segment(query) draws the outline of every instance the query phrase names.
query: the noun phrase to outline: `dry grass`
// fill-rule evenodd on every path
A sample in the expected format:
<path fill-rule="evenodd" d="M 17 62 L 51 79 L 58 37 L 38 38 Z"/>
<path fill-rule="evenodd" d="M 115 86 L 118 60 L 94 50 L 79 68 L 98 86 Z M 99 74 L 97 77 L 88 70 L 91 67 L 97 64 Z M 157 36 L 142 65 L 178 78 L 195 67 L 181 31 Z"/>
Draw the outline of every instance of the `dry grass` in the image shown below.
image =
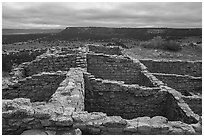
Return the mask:
<path fill-rule="evenodd" d="M 189 47 L 183 47 L 181 51 L 177 52 L 172 52 L 166 51 L 159 49 L 149 49 L 137 46 L 134 48 L 124 50 L 125 54 L 129 55 L 138 59 L 163 59 L 180 60 L 191 60 L 193 61 L 198 60 L 202 60 L 202 48 L 198 47 L 197 48 Z"/>

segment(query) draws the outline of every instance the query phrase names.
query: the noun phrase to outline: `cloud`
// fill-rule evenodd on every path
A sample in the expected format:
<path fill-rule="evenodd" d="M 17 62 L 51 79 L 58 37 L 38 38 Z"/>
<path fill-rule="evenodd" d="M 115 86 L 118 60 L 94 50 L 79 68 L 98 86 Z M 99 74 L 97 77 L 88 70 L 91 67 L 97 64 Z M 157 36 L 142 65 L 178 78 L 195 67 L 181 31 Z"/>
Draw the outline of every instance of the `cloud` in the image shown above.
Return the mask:
<path fill-rule="evenodd" d="M 202 27 L 202 3 L 200 2 L 185 3 L 167 2 L 162 3 L 154 2 L 155 3 L 147 2 L 144 3 L 140 2 L 131 2 L 112 3 L 108 2 L 104 3 L 95 3 L 91 2 L 81 3 L 64 3 L 60 2 L 56 3 L 51 2 L 37 3 L 21 3 L 23 2 L 14 3 L 8 2 L 10 3 L 3 2 L 2 7 L 2 24 L 3 28 L 64 28 L 68 26 L 80 26 L 84 27 L 88 26 L 111 27 L 144 27 L 148 26 L 159 27 Z"/>

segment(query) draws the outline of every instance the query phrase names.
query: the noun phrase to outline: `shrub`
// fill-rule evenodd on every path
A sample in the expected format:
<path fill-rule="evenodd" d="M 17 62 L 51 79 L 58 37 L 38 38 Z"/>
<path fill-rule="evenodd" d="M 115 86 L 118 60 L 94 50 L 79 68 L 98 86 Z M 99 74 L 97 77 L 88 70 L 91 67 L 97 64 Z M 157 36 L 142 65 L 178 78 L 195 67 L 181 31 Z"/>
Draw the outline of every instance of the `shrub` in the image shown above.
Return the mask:
<path fill-rule="evenodd" d="M 144 48 L 151 48 L 150 43 L 151 42 L 145 41 L 141 42 L 140 42 L 139 46 L 140 46 Z"/>
<path fill-rule="evenodd" d="M 164 41 L 160 36 L 156 36 L 158 37 L 155 37 L 151 40 L 139 43 L 141 44 L 139 45 L 145 48 L 158 49 L 162 49 L 162 46 Z"/>
<path fill-rule="evenodd" d="M 178 51 L 182 49 L 181 45 L 179 45 L 181 44 L 172 40 L 168 41 L 165 41 L 164 44 L 164 50 L 173 51 Z"/>
<path fill-rule="evenodd" d="M 140 46 L 146 48 L 157 49 L 161 49 L 171 51 L 177 51 L 181 50 L 181 45 L 179 43 L 172 40 L 168 41 L 163 40 L 160 36 L 156 36 L 158 37 L 155 37 L 151 40 L 143 42 L 140 42 Z"/>
<path fill-rule="evenodd" d="M 128 48 L 124 43 L 120 41 L 116 41 L 115 44 L 115 45 L 120 46 L 123 48 Z"/>

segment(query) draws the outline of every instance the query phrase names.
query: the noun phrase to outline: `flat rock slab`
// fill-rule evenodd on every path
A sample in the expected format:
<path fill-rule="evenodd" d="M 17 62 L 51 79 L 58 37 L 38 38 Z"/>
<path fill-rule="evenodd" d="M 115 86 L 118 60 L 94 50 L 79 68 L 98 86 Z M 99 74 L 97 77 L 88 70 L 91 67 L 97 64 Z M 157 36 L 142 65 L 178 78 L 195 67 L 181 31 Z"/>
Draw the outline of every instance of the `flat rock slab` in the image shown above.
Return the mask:
<path fill-rule="evenodd" d="M 21 135 L 46 135 L 48 134 L 44 131 L 40 130 L 28 130 L 24 131 Z"/>

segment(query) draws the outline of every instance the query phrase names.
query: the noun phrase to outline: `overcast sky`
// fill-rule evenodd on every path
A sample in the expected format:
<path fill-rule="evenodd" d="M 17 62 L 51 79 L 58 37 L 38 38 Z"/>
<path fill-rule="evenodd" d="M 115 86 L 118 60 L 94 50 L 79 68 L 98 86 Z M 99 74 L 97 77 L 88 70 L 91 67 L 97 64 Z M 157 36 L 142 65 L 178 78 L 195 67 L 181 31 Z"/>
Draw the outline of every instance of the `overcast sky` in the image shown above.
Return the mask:
<path fill-rule="evenodd" d="M 202 27 L 202 2 L 196 3 L 149 3 L 151 2 L 142 3 L 138 2 L 128 3 L 121 2 L 121 3 L 63 3 L 47 3 L 49 2 L 41 3 L 16 3 L 4 2 L 2 9 L 2 22 L 3 28 L 19 28 L 23 29 L 32 28 L 51 28 L 80 27 L 94 26 L 99 27 Z"/>

